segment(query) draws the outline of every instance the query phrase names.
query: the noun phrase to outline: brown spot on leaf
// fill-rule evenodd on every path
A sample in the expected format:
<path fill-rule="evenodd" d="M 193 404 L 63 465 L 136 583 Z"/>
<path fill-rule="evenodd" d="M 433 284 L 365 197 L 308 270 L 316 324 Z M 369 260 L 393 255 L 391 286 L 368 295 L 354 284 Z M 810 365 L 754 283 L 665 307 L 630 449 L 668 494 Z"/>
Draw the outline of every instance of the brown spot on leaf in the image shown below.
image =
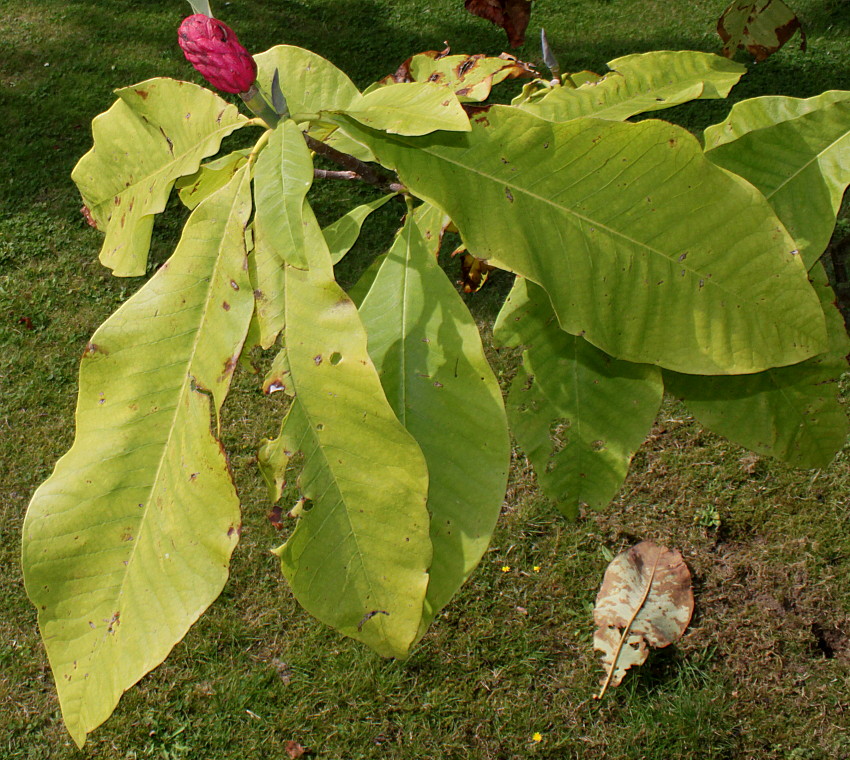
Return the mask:
<path fill-rule="evenodd" d="M 91 341 L 87 343 L 87 344 L 83 354 L 83 358 L 87 358 L 97 353 L 108 355 L 109 351 L 101 346 Z"/>
<path fill-rule="evenodd" d="M 222 303 L 222 307 L 225 311 L 229 311 L 231 307 L 229 303 L 227 301 L 223 301 Z"/>
<path fill-rule="evenodd" d="M 138 89 L 136 91 L 135 89 L 135 94 L 139 96 L 142 100 L 146 100 L 148 98 L 149 94 L 147 91 Z"/>

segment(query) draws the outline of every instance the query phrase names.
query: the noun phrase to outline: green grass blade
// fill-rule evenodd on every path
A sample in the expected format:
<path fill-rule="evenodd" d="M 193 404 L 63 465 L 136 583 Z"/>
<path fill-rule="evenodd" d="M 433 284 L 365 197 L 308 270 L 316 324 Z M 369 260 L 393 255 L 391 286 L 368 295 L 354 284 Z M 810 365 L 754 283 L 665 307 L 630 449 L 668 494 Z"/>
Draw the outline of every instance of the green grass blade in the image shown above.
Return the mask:
<path fill-rule="evenodd" d="M 210 431 L 210 398 L 216 414 L 223 402 L 251 315 L 253 300 L 245 268 L 244 231 L 251 209 L 249 177 L 244 169 L 229 186 L 207 200 L 192 214 L 173 257 L 94 334 L 82 360 L 75 443 L 31 500 L 24 527 L 23 561 L 27 592 L 39 611 L 39 624 L 56 682 L 65 723 L 77 744 L 110 715 L 123 692 L 159 664 L 219 593 L 227 577 L 228 560 L 238 538 L 239 505 L 220 444 Z"/>

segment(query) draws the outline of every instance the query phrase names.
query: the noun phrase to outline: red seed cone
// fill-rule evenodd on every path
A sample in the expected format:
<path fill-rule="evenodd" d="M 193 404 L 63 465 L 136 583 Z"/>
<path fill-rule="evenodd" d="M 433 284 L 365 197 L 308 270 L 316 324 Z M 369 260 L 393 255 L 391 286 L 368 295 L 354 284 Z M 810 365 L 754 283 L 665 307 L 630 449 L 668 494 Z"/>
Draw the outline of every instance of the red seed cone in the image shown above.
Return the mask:
<path fill-rule="evenodd" d="M 256 80 L 257 70 L 256 63 L 248 52 L 239 42 L 236 35 L 227 25 L 220 21 L 202 14 L 195 14 L 184 19 L 178 30 L 178 41 L 186 58 L 202 75 L 210 84 L 222 91 L 235 94 L 247 91 Z"/>

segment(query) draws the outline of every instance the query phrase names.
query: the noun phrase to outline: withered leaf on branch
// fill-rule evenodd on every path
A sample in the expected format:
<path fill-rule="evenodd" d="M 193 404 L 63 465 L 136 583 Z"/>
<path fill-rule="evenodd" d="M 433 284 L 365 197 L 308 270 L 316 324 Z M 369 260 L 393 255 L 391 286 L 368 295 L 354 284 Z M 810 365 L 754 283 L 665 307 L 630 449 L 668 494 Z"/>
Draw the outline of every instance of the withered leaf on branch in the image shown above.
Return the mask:
<path fill-rule="evenodd" d="M 463 292 L 468 293 L 474 293 L 481 289 L 489 277 L 489 274 L 494 268 L 484 260 L 476 257 L 468 253 L 463 253 L 461 260 L 461 281 Z"/>
<path fill-rule="evenodd" d="M 780 49 L 799 30 L 801 34 L 801 49 L 806 50 L 806 36 L 799 20 L 793 10 L 781 0 L 760 0 L 756 3 L 745 0 L 736 0 L 726 8 L 718 22 L 717 31 L 724 43 L 723 55 L 731 58 L 738 49 L 744 48 L 758 61 L 762 61 Z"/>
<path fill-rule="evenodd" d="M 606 570 L 596 602 L 594 621 L 597 626 L 594 636 L 594 649 L 601 651 L 603 664 L 607 671 L 598 698 L 602 697 L 609 686 L 619 686 L 627 669 L 643 664 L 647 658 L 649 646 L 660 648 L 675 642 L 681 637 L 690 621 L 694 604 L 690 573 L 680 553 L 649 541 L 644 541 L 615 556 Z"/>
<path fill-rule="evenodd" d="M 465 8 L 471 13 L 488 20 L 506 30 L 510 46 L 519 48 L 525 41 L 525 32 L 529 22 L 531 9 L 531 0 L 465 0 Z"/>

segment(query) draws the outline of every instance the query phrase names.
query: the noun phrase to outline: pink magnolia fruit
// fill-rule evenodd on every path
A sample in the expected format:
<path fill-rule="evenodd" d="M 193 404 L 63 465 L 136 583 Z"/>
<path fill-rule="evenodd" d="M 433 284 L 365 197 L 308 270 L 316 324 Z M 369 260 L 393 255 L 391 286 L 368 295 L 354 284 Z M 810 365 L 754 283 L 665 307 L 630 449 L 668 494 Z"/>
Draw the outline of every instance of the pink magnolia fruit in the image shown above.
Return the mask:
<path fill-rule="evenodd" d="M 202 14 L 195 14 L 184 19 L 178 30 L 178 41 L 186 58 L 202 75 L 210 84 L 222 91 L 235 94 L 246 92 L 256 80 L 257 70 L 255 61 L 245 48 L 240 44 L 236 35 L 227 25 L 220 21 Z"/>

